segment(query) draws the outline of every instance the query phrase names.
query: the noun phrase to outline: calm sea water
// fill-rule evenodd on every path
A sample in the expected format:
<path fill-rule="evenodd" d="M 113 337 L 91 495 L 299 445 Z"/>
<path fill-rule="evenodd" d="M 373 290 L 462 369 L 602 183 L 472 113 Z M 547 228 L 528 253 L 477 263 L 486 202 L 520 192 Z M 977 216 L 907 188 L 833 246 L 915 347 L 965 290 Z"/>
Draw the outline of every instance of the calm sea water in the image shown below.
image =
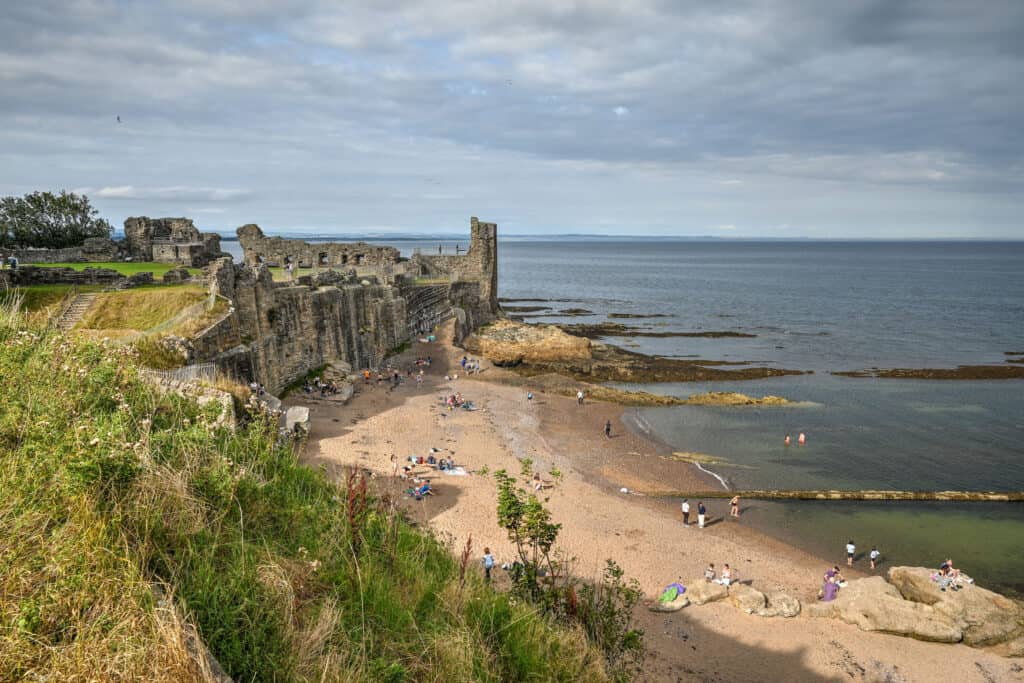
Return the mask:
<path fill-rule="evenodd" d="M 744 332 L 753 338 L 614 338 L 608 340 L 643 352 L 809 370 L 815 374 L 753 381 L 646 385 L 630 387 L 681 396 L 710 390 L 782 395 L 801 404 L 773 409 L 687 406 L 637 410 L 633 425 L 677 449 L 711 454 L 725 463 L 714 468 L 736 487 L 1024 490 L 1024 380 L 986 381 L 879 380 L 835 377 L 829 371 L 879 367 L 951 367 L 960 364 L 1004 363 L 1007 352 L 1024 352 L 1024 243 L 933 242 L 560 241 L 505 241 L 500 244 L 499 289 L 502 298 L 551 298 L 552 314 L 533 321 L 599 322 L 610 313 L 658 314 L 666 317 L 620 321 L 659 330 Z M 843 560 L 845 540 L 852 537 L 865 552 L 877 544 L 888 563 L 936 566 L 948 555 L 985 585 L 1024 596 L 1024 504 L 748 502 L 742 520 L 835 562 Z M 414 247 L 433 253 L 438 242 L 395 243 L 407 256 Z M 807 446 L 784 448 L 784 434 L 807 433 Z M 558 316 L 558 309 L 585 308 L 592 314 L 573 318 Z"/>
<path fill-rule="evenodd" d="M 736 487 L 1024 490 L 1024 381 L 933 381 L 842 378 L 828 372 L 873 367 L 951 367 L 960 364 L 1004 363 L 1007 352 L 1024 351 L 1024 243 L 704 242 L 514 242 L 501 245 L 501 296 L 568 300 L 541 305 L 584 308 L 594 313 L 572 321 L 602 321 L 609 312 L 671 316 L 621 322 L 666 330 L 744 332 L 757 337 L 736 339 L 666 338 L 608 339 L 643 352 L 809 370 L 815 374 L 756 381 L 643 385 L 632 388 L 681 396 L 710 390 L 783 395 L 801 405 L 770 409 L 685 406 L 636 410 L 634 425 L 675 448 L 715 455 L 727 464 L 713 467 Z M 845 540 L 853 538 L 864 552 L 877 544 L 889 563 L 935 566 L 949 554 L 983 584 L 1024 595 L 1024 504 L 749 502 L 742 520 L 835 562 L 843 560 Z M 784 447 L 784 434 L 807 433 L 808 445 Z"/>

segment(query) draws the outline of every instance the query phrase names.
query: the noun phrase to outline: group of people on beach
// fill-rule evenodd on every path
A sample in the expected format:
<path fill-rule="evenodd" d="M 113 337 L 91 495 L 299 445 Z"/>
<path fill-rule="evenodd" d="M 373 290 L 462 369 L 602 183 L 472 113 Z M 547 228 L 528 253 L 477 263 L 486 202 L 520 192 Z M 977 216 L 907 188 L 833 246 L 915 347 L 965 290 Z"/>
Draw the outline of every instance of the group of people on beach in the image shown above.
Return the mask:
<path fill-rule="evenodd" d="M 320 376 L 316 376 L 311 382 L 308 378 L 304 381 L 302 389 L 305 394 L 311 394 L 318 392 L 322 398 L 331 395 L 335 395 L 339 393 L 339 389 L 337 385 L 333 380 L 329 381 L 324 381 Z"/>
<path fill-rule="evenodd" d="M 703 529 L 706 525 L 707 513 L 707 509 L 702 500 L 697 502 L 697 520 L 699 529 Z M 688 499 L 683 498 L 681 505 L 684 527 L 690 527 L 690 519 L 691 507 Z M 739 519 L 740 513 L 739 505 L 740 503 L 740 496 L 737 494 L 730 499 L 730 518 Z"/>
<path fill-rule="evenodd" d="M 461 368 L 466 374 L 473 375 L 481 372 L 481 365 L 479 359 L 468 358 L 467 356 L 463 356 L 460 362 Z"/>
<path fill-rule="evenodd" d="M 714 563 L 710 563 L 704 572 L 704 578 L 706 582 L 718 584 L 727 587 L 736 581 L 736 570 L 731 568 L 728 563 L 724 564 L 719 576 L 716 576 L 716 572 Z"/>

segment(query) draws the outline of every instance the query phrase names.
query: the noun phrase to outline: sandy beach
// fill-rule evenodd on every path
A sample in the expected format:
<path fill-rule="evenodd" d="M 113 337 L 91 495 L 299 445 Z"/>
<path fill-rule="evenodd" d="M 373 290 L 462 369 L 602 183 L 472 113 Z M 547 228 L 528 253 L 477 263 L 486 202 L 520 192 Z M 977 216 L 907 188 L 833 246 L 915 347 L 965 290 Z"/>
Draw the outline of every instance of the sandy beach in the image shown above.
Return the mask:
<path fill-rule="evenodd" d="M 494 481 L 480 471 L 519 474 L 523 457 L 533 460 L 533 469 L 550 481 L 552 468 L 562 473 L 542 494 L 555 520 L 563 525 L 557 545 L 573 559 L 574 573 L 584 578 L 597 577 L 607 557 L 617 561 L 650 598 L 672 581 L 691 582 L 710 561 L 719 568 L 727 562 L 738 571 L 738 579 L 762 591 L 782 590 L 806 602 L 814 600 L 825 567 L 843 562 L 841 547 L 832 558 L 814 557 L 747 527 L 743 519 L 729 520 L 727 500 L 708 501 L 710 524 L 704 529 L 683 526 L 678 503 L 619 492 L 661 483 L 678 490 L 710 490 L 721 485 L 689 464 L 670 460 L 662 447 L 624 428 L 621 406 L 588 402 L 579 407 L 573 399 L 539 393 L 529 402 L 523 389 L 499 382 L 503 370 L 486 366 L 481 374 L 466 378 L 457 364 L 463 354 L 442 336 L 438 343 L 414 344 L 399 363 L 403 368 L 416 357 L 433 357 L 421 386 L 410 378 L 394 391 L 384 384 L 360 384 L 349 404 L 297 394 L 284 402 L 310 406 L 311 432 L 304 459 L 340 479 L 348 466 L 363 467 L 376 474 L 382 486 L 405 488 L 390 481 L 395 463 L 436 448 L 472 474 L 465 476 L 434 475 L 431 482 L 439 494 L 420 501 L 404 498 L 409 516 L 461 550 L 471 535 L 474 558 L 489 545 L 499 563 L 513 560 L 512 546 L 496 522 Z M 642 681 L 934 681 L 1024 681 L 1022 663 L 962 645 L 945 645 L 865 632 L 834 620 L 766 618 L 745 614 L 720 602 L 665 615 L 637 609 L 649 651 Z M 447 411 L 438 398 L 458 391 L 479 409 Z M 602 433 L 606 419 L 612 422 L 612 439 Z M 866 574 L 857 569 L 846 572 L 852 579 Z"/>

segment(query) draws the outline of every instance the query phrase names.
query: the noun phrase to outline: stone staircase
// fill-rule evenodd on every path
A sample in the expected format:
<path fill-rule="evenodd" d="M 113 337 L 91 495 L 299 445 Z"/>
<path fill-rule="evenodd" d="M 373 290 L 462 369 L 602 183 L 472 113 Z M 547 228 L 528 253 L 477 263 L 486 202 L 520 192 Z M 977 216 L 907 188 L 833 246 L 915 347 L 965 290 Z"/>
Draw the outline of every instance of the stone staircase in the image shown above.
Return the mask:
<path fill-rule="evenodd" d="M 83 318 L 85 314 L 93 304 L 97 295 L 93 293 L 87 293 L 83 294 L 78 294 L 57 321 L 57 328 L 63 331 L 67 331 L 71 329 Z"/>

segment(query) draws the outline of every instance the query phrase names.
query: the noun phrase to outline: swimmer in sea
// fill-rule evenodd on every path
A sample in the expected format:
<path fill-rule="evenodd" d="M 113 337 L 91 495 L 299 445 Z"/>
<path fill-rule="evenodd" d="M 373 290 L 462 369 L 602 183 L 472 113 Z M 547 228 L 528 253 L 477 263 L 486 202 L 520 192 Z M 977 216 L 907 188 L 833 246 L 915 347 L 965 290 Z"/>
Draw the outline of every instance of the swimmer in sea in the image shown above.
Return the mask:
<path fill-rule="evenodd" d="M 805 433 L 801 432 L 798 437 L 798 444 L 800 445 L 804 445 L 806 441 Z"/>
<path fill-rule="evenodd" d="M 789 434 L 787 433 L 784 440 L 784 445 L 788 447 L 791 443 L 791 438 Z"/>

